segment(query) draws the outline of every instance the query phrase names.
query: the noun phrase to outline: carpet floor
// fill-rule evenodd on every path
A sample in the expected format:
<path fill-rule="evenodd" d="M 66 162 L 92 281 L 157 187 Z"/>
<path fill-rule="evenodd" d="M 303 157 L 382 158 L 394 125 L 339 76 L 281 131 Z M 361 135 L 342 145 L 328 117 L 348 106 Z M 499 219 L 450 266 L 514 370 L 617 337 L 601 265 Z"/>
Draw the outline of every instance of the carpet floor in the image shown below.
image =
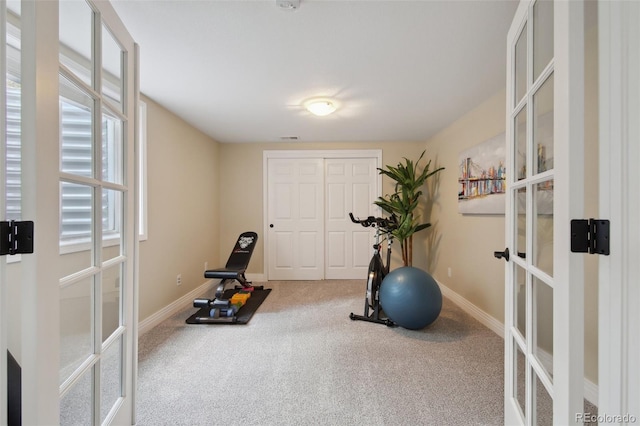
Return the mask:
<path fill-rule="evenodd" d="M 364 302 L 364 284 L 362 280 L 344 281 L 328 280 L 311 282 L 299 281 L 262 283 L 273 290 L 248 324 L 241 326 L 207 325 L 189 325 L 184 322 L 194 309 L 190 306 L 140 337 L 137 425 L 496 425 L 503 424 L 503 340 L 445 298 L 441 314 L 434 323 L 419 331 L 349 320 L 349 312 L 362 313 Z"/>

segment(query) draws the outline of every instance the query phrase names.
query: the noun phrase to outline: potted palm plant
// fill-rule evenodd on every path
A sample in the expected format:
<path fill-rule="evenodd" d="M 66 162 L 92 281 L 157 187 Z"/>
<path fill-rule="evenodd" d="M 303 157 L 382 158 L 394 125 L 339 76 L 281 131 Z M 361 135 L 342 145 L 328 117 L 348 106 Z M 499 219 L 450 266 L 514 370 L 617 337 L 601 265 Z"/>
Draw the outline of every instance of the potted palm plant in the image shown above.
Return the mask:
<path fill-rule="evenodd" d="M 423 194 L 422 187 L 428 178 L 443 170 L 444 166 L 430 172 L 431 159 L 420 172 L 419 163 L 427 151 L 423 151 L 416 163 L 404 157 L 404 163 L 400 163 L 395 167 L 387 165 L 385 169 L 378 168 L 379 173 L 388 177 L 395 182 L 394 193 L 379 198 L 374 203 L 387 213 L 391 215 L 395 215 L 398 221 L 398 226 L 393 232 L 394 237 L 400 242 L 404 266 L 412 266 L 413 248 L 413 234 L 431 226 L 431 223 L 420 223 L 420 217 L 416 210 L 419 205 L 420 198 Z"/>

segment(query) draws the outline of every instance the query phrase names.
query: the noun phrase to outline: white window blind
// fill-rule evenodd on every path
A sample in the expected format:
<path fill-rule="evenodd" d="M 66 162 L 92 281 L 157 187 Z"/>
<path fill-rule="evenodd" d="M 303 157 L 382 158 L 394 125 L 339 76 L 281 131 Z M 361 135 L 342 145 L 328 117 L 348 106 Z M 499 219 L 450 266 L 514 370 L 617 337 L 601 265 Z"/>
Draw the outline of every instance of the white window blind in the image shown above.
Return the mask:
<path fill-rule="evenodd" d="M 61 158 L 61 171 L 71 174 L 86 177 L 92 177 L 92 149 L 91 145 L 92 127 L 92 115 L 91 110 L 61 96 L 60 104 Z M 64 182 L 61 186 L 61 219 L 60 232 L 61 242 L 83 242 L 78 240 L 87 239 L 91 236 L 93 188 L 89 186 Z"/>
<path fill-rule="evenodd" d="M 21 220 L 21 131 L 20 127 L 21 119 L 21 99 L 19 83 L 7 78 L 7 89 L 6 130 L 7 134 L 6 161 L 6 220 Z"/>

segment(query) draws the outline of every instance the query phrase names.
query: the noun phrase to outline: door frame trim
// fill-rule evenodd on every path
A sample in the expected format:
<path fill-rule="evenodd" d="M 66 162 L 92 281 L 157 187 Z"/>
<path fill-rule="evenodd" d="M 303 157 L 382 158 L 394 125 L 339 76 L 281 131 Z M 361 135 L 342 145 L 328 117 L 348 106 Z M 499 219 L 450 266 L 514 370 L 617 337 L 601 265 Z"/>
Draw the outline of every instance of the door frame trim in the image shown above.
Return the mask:
<path fill-rule="evenodd" d="M 600 413 L 637 418 L 640 414 L 640 405 L 637 401 L 640 392 L 638 363 L 634 361 L 640 351 L 637 335 L 639 313 L 635 304 L 640 298 L 637 283 L 639 267 L 636 261 L 639 249 L 635 239 L 640 229 L 636 219 L 640 198 L 635 185 L 640 179 L 640 173 L 636 166 L 640 153 L 637 144 L 640 127 L 635 119 L 640 108 L 637 99 L 640 88 L 637 77 L 640 66 L 640 45 L 636 23 L 640 20 L 640 9 L 636 3 L 598 2 L 599 66 L 599 151 L 600 157 L 599 216 L 611 220 L 611 255 L 599 258 L 599 332 L 598 375 L 599 389 L 598 408 Z"/>
<path fill-rule="evenodd" d="M 7 387 L 7 351 L 8 347 L 7 306 L 7 297 L 6 256 L 0 259 L 0 424 L 4 424 L 8 421 L 7 412 L 7 400 L 8 396 Z M 0 55 L 3 59 L 0 64 L 0 73 L 6 76 L 6 17 L 6 3 L 3 2 L 0 8 Z M 0 116 L 6 126 L 6 77 L 0 86 Z M 5 184 L 0 189 L 0 219 L 6 220 L 5 214 L 6 210 L 5 203 L 6 196 L 5 191 Z M 0 132 L 0 158 L 6 158 L 5 148 L 6 146 L 6 131 Z M 0 169 L 0 181 L 6 182 L 5 172 L 6 168 L 6 164 L 3 159 Z"/>
<path fill-rule="evenodd" d="M 263 268 L 265 280 L 269 280 L 268 268 L 269 262 L 268 241 L 269 237 L 268 216 L 268 159 L 307 159 L 314 158 L 323 159 L 350 158 L 376 158 L 376 168 L 382 168 L 382 149 L 365 149 L 361 150 L 355 149 L 346 149 L 344 150 L 263 150 L 263 225 L 264 245 Z M 378 191 L 378 196 L 380 196 L 382 189 L 382 176 L 378 175 L 377 183 Z"/>

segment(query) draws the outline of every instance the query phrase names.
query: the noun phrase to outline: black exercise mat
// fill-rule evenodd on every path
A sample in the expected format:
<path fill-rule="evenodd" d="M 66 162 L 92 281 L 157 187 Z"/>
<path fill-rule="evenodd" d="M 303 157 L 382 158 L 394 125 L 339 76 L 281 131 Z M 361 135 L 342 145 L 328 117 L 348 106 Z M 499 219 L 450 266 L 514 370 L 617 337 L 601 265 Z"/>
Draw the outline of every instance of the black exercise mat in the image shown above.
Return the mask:
<path fill-rule="evenodd" d="M 251 296 L 245 305 L 241 307 L 236 316 L 236 322 L 219 322 L 214 324 L 247 324 L 253 315 L 271 292 L 271 289 L 255 289 L 251 294 Z M 186 321 L 187 324 L 211 324 L 209 323 L 204 323 L 196 322 L 195 318 L 199 316 L 201 317 L 209 315 L 210 308 L 206 307 L 207 308 L 201 308 L 194 314 L 189 317 Z M 223 294 L 223 299 L 229 299 L 236 293 L 243 289 L 227 289 Z"/>

